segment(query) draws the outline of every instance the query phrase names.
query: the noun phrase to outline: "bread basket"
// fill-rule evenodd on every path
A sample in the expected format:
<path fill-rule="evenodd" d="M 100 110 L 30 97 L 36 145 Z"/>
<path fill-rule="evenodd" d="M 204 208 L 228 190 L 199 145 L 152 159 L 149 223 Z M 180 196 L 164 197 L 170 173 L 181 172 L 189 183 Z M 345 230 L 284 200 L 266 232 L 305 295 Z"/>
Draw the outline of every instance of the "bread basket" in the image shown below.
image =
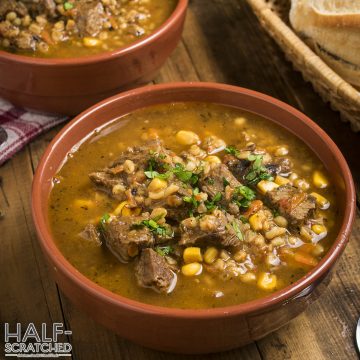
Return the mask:
<path fill-rule="evenodd" d="M 336 73 L 298 37 L 289 25 L 288 16 L 290 8 L 290 0 L 247 0 L 262 25 L 266 30 L 270 34 L 285 53 L 286 57 L 291 61 L 296 69 L 302 73 L 304 79 L 311 82 L 314 88 L 320 95 L 325 102 L 329 102 L 332 108 L 339 111 L 343 120 L 351 122 L 351 126 L 354 131 L 360 131 L 360 92 L 343 79 Z"/>

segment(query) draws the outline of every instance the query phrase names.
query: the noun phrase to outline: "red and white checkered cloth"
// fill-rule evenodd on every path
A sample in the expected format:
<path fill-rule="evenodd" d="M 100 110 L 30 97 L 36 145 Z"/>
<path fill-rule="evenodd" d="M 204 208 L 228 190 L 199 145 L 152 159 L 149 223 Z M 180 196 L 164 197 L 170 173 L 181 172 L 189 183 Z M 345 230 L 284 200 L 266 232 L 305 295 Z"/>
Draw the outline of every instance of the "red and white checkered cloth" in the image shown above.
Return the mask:
<path fill-rule="evenodd" d="M 15 107 L 8 102 L 0 98 L 0 166 L 7 160 L 11 158 L 14 154 L 20 150 L 28 143 L 38 135 L 63 122 L 68 119 L 65 117 L 51 116 L 29 111 Z"/>

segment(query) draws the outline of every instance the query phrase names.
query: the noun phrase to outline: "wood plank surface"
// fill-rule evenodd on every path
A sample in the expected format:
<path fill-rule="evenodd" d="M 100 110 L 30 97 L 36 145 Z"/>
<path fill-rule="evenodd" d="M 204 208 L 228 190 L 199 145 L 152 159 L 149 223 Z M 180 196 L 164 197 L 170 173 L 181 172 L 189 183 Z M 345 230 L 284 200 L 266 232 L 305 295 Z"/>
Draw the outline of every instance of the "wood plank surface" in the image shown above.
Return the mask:
<path fill-rule="evenodd" d="M 93 321 L 70 303 L 61 293 L 51 278 L 37 241 L 31 217 L 30 192 L 33 173 L 44 150 L 52 138 L 61 128 L 58 127 L 40 137 L 0 168 L 0 175 L 3 179 L 0 191 L 0 208 L 5 209 L 5 218 L 0 221 L 0 321 L 14 323 L 44 322 L 50 325 L 54 322 L 64 322 L 73 333 L 68 339 L 73 347 L 73 359 L 86 360 L 101 359 L 215 359 L 224 360 L 247 359 L 325 359 L 340 360 L 357 358 L 354 345 L 354 333 L 356 321 L 360 314 L 360 217 L 358 213 L 349 245 L 333 273 L 333 279 L 326 293 L 304 313 L 283 328 L 261 340 L 242 348 L 225 353 L 202 356 L 186 356 L 167 354 L 146 349 L 120 338 Z M 244 0 L 197 0 L 191 1 L 182 41 L 162 69 L 155 82 L 184 81 L 212 81 L 228 83 L 257 90 L 278 98 L 299 109 L 313 119 L 330 135 L 340 148 L 348 161 L 358 188 L 360 184 L 360 146 L 359 135 L 353 133 L 348 125 L 341 122 L 339 115 L 330 109 L 292 67 L 274 43 L 266 34 Z"/>

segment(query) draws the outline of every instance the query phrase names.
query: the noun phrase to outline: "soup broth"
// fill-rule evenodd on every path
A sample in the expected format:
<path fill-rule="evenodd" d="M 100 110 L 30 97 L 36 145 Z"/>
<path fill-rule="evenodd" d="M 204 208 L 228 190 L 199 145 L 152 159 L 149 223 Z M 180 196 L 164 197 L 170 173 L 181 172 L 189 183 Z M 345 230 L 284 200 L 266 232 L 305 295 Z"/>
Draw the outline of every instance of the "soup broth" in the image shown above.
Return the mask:
<path fill-rule="evenodd" d="M 209 308 L 235 305 L 263 297 L 298 280 L 316 265 L 332 244 L 337 233 L 337 204 L 331 177 L 315 154 L 300 140 L 275 124 L 254 114 L 237 109 L 214 104 L 200 103 L 172 103 L 145 108 L 122 117 L 95 132 L 70 154 L 54 179 L 49 202 L 49 217 L 52 232 L 58 247 L 69 262 L 84 275 L 101 286 L 117 294 L 145 303 L 167 307 L 186 308 Z M 136 149 L 150 143 L 167 150 L 148 150 L 145 175 L 136 191 L 126 192 L 122 184 L 113 183 L 110 193 L 98 177 L 111 174 L 112 181 L 125 172 L 131 174 L 142 167 L 128 154 L 138 154 Z M 114 241 L 114 234 L 121 229 L 116 222 L 126 223 L 133 218 L 128 230 L 135 236 L 153 237 L 150 244 L 145 241 L 135 248 L 128 246 L 125 255 Z M 142 277 L 151 275 L 154 269 L 140 268 L 153 258 L 158 265 L 169 267 L 176 280 L 164 291 L 167 273 L 161 273 L 152 283 Z M 179 201 L 178 208 L 157 205 L 160 190 L 165 192 L 171 186 L 179 186 L 171 199 Z M 284 199 L 278 200 L 284 190 L 291 193 L 291 200 L 297 203 L 290 210 Z M 216 175 L 220 170 L 229 175 L 221 177 L 221 191 L 213 193 L 211 188 L 218 185 Z M 145 186 L 146 194 L 140 200 L 140 186 Z M 131 205 L 129 199 L 133 194 L 136 202 Z M 128 195 L 125 201 L 121 196 L 122 192 Z M 96 232 L 96 241 L 90 234 Z M 132 161 L 124 163 L 126 156 Z M 159 210 L 165 208 L 166 216 Z M 210 228 L 217 221 L 216 229 Z"/>

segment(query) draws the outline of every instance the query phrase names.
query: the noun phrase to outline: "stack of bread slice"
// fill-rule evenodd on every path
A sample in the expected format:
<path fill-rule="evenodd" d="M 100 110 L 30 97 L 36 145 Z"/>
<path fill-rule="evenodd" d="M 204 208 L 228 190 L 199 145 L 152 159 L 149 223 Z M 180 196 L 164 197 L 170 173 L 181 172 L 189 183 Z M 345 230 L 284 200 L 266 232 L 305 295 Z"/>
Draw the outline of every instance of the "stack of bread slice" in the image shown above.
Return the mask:
<path fill-rule="evenodd" d="M 359 89 L 360 89 L 360 0 L 291 0 L 290 21 L 293 28 L 315 51 L 330 67 L 347 81 Z"/>

